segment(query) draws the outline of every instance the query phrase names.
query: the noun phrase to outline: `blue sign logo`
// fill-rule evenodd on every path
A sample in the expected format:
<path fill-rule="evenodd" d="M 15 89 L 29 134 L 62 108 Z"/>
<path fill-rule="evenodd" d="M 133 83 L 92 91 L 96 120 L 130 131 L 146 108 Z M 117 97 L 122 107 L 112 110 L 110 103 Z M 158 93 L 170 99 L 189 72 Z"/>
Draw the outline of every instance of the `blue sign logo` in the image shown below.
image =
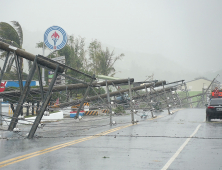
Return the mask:
<path fill-rule="evenodd" d="M 55 73 L 53 71 L 49 71 L 48 74 L 51 75 Z"/>
<path fill-rule="evenodd" d="M 45 31 L 44 38 L 44 42 L 46 46 L 50 49 L 55 50 L 59 50 L 63 48 L 66 44 L 68 39 L 67 40 L 67 35 L 66 33 L 61 27 L 57 26 L 53 26 L 49 28 Z"/>

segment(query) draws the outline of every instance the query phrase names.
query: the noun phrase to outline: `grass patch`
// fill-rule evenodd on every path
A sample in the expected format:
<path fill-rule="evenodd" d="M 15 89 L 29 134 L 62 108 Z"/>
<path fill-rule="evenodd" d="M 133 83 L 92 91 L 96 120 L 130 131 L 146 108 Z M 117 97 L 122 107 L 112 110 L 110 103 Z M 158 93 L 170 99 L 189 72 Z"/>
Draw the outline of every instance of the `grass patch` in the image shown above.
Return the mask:
<path fill-rule="evenodd" d="M 190 97 L 191 96 L 192 96 L 202 93 L 201 91 L 190 91 L 188 92 Z"/>
<path fill-rule="evenodd" d="M 24 118 L 28 118 L 36 116 L 37 115 L 31 115 L 27 116 L 24 116 Z"/>
<path fill-rule="evenodd" d="M 198 103 L 199 102 L 194 102 L 197 101 L 199 101 L 201 98 L 201 96 L 196 96 L 198 97 L 194 97 L 191 99 L 193 100 L 191 101 L 196 103 L 191 104 L 194 106 L 192 107 L 196 107 Z M 189 96 L 191 96 L 189 97 L 194 96 L 203 92 L 199 91 L 189 91 Z"/>

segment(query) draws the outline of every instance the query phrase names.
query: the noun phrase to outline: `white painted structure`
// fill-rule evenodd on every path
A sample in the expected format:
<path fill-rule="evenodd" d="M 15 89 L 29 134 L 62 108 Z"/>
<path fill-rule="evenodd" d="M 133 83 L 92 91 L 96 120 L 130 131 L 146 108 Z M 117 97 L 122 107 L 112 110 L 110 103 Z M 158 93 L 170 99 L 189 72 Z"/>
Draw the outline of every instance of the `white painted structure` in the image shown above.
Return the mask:
<path fill-rule="evenodd" d="M 50 114 L 49 116 L 43 116 L 41 122 L 48 121 L 56 121 L 62 119 L 63 119 L 63 112 L 61 111 L 59 112 Z M 20 120 L 18 121 L 18 125 L 21 124 L 33 124 L 34 120 L 35 122 L 36 116 L 33 117 L 27 118 L 24 119 L 26 120 Z M 3 119 L 3 127 L 5 124 L 5 126 L 9 125 L 9 124 L 11 120 L 12 119 L 5 119 L 5 122 Z"/>

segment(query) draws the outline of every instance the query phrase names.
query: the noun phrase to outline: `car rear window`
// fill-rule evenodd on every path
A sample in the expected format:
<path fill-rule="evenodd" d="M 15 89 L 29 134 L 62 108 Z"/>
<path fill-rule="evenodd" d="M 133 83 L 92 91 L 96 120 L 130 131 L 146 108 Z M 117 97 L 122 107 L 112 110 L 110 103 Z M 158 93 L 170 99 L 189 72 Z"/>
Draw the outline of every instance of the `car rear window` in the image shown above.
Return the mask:
<path fill-rule="evenodd" d="M 210 105 L 222 105 L 222 99 L 218 100 L 211 100 Z"/>

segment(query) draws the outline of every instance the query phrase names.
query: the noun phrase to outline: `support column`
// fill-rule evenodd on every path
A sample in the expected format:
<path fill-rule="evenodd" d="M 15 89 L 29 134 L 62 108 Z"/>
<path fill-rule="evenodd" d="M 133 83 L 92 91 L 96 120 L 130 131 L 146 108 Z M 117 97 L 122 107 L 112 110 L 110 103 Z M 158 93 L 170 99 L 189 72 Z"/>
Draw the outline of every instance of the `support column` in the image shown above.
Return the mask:
<path fill-rule="evenodd" d="M 28 137 L 29 139 L 33 138 L 36 131 L 41 120 L 45 110 L 51 97 L 51 95 L 52 89 L 56 80 L 58 73 L 58 69 L 59 65 L 57 65 L 57 67 L 55 71 L 52 79 L 48 88 L 48 90 L 44 99 L 43 104 L 41 107 L 41 108 L 37 116 L 29 133 Z"/>
<path fill-rule="evenodd" d="M 107 96 L 108 104 L 110 116 L 110 124 L 112 127 L 112 110 L 110 98 L 108 84 L 107 83 L 107 79 L 106 82 Z"/>
<path fill-rule="evenodd" d="M 185 89 L 186 93 L 186 96 L 188 104 L 189 104 L 189 98 L 188 100 L 189 95 L 188 90 L 185 82 L 184 84 Z M 192 102 L 190 105 L 192 109 L 193 107 Z"/>
<path fill-rule="evenodd" d="M 131 89 L 130 78 L 128 78 L 129 91 L 130 97 L 130 105 L 131 115 L 131 119 L 133 125 L 134 123 L 134 113 L 132 109 L 132 93 Z"/>
<path fill-rule="evenodd" d="M 84 103 L 84 101 L 88 94 L 90 87 L 91 86 L 93 81 L 95 77 L 94 73 L 90 83 L 87 88 L 82 100 L 78 109 L 75 117 L 73 118 L 77 119 L 79 117 L 79 113 Z"/>
<path fill-rule="evenodd" d="M 34 111 L 35 107 L 34 102 L 32 99 L 32 115 L 34 115 Z"/>
<path fill-rule="evenodd" d="M 8 52 L 4 63 L 3 67 L 1 71 L 0 79 L 0 83 L 1 85 L 1 81 L 2 81 L 5 70 L 8 60 L 10 52 Z"/>
<path fill-rule="evenodd" d="M 29 116 L 29 110 L 30 106 L 29 105 L 29 101 L 27 101 L 27 109 L 26 116 Z"/>
<path fill-rule="evenodd" d="M 34 62 L 34 63 L 27 78 L 25 86 L 23 92 L 22 92 L 15 111 L 13 115 L 13 117 L 8 128 L 8 130 L 12 131 L 15 128 L 18 121 L 18 117 L 21 111 L 22 111 L 22 107 L 24 102 L 25 101 L 28 94 L 30 88 L 30 84 L 32 79 L 34 75 L 34 74 L 36 67 L 37 57 L 36 55 Z"/>
<path fill-rule="evenodd" d="M 44 96 L 43 86 L 42 79 L 39 65 L 36 63 L 37 70 L 39 81 L 39 85 L 41 94 L 42 102 L 44 98 Z"/>
<path fill-rule="evenodd" d="M 180 107 L 182 108 L 181 100 L 178 95 L 177 91 L 175 89 L 175 93 L 177 97 L 177 99 L 178 99 L 180 103 Z"/>
<path fill-rule="evenodd" d="M 22 76 L 20 64 L 19 59 L 19 57 L 14 53 L 15 60 L 17 71 L 18 78 L 20 90 L 21 94 L 23 90 L 23 85 Z"/>
<path fill-rule="evenodd" d="M 170 113 L 170 112 L 168 100 L 167 96 L 165 91 L 164 84 L 162 84 L 164 91 L 164 92 L 166 99 L 167 106 L 168 112 L 169 115 Z"/>

